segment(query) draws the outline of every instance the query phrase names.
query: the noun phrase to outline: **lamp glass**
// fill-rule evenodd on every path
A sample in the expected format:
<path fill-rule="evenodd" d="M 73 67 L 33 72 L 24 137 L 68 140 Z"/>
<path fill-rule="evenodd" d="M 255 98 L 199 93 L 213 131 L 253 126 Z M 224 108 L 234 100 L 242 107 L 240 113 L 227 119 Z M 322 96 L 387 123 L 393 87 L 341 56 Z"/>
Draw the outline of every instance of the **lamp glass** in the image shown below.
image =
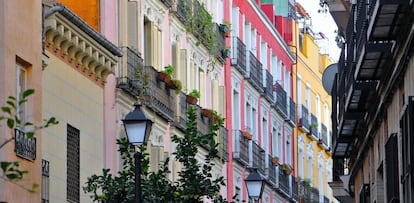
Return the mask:
<path fill-rule="evenodd" d="M 145 141 L 146 131 L 147 125 L 146 127 L 147 122 L 143 121 L 139 121 L 141 122 L 127 122 L 125 123 L 125 127 L 127 135 L 129 142 L 133 145 L 142 145 Z"/>
<path fill-rule="evenodd" d="M 263 181 L 262 180 L 259 180 L 255 181 L 246 181 L 246 184 L 248 192 L 248 196 L 252 198 L 256 199 L 260 198 L 262 189 L 262 185 Z"/>

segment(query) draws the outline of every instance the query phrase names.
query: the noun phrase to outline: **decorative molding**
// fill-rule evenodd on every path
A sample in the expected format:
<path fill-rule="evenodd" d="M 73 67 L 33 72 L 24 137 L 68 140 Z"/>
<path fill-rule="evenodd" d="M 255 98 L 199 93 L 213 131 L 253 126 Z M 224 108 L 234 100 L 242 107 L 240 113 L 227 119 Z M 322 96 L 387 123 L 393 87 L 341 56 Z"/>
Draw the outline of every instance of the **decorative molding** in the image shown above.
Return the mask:
<path fill-rule="evenodd" d="M 86 33 L 63 16 L 59 13 L 49 16 L 45 21 L 45 45 L 49 50 L 59 56 L 67 62 L 90 77 L 94 77 L 95 81 L 100 81 L 104 84 L 108 75 L 114 72 L 117 62 L 117 57 L 115 56 Z"/>
<path fill-rule="evenodd" d="M 166 8 L 160 3 L 156 3 L 156 1 L 142 1 L 143 7 L 142 5 L 144 16 L 145 16 L 152 22 L 153 22 L 156 27 L 161 30 L 162 30 L 162 26 L 164 17 L 164 15 L 166 12 Z"/>

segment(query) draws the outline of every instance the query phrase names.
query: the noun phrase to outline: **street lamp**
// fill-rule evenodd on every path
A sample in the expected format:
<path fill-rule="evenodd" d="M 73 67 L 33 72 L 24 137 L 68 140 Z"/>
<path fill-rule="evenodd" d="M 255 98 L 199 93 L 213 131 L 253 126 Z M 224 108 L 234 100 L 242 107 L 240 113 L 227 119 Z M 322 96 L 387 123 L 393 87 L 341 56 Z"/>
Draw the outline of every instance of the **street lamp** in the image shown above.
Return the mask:
<path fill-rule="evenodd" d="M 264 186 L 264 181 L 261 175 L 255 170 L 249 174 L 245 180 L 245 183 L 246 185 L 249 198 L 249 199 L 253 199 L 254 201 L 258 201 L 261 197 L 263 192 Z"/>
<path fill-rule="evenodd" d="M 122 120 L 124 125 L 127 136 L 129 141 L 132 145 L 137 146 L 146 145 L 150 134 L 151 128 L 153 122 L 145 116 L 144 112 L 142 112 L 140 108 L 142 106 L 139 104 L 135 104 L 135 109 L 126 115 L 126 117 Z M 141 180 L 141 163 L 142 155 L 140 151 L 136 151 L 134 155 L 135 161 L 135 203 L 140 203 L 142 199 Z"/>

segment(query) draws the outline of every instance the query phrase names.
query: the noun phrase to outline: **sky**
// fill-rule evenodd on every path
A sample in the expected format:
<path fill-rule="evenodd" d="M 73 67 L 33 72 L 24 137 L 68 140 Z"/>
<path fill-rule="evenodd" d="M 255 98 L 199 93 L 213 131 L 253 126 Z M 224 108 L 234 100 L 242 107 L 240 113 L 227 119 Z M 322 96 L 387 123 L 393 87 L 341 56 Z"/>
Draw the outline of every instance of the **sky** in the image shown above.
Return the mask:
<path fill-rule="evenodd" d="M 325 12 L 318 12 L 318 10 L 322 8 L 318 5 L 320 0 L 296 0 L 296 2 L 300 3 L 307 12 L 312 18 L 312 24 L 311 28 L 314 33 L 322 32 L 329 39 L 325 40 L 321 40 L 320 43 L 323 45 L 321 49 L 325 49 L 329 56 L 335 60 L 339 60 L 340 50 L 335 41 L 337 26 L 330 14 L 329 11 Z"/>

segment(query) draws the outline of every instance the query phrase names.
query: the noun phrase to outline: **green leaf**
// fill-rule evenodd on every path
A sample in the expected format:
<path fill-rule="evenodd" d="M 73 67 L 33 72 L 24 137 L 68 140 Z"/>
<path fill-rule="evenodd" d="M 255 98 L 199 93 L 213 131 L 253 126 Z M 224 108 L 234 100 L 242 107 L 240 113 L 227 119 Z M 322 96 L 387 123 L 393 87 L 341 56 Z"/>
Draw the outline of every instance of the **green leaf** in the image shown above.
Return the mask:
<path fill-rule="evenodd" d="M 6 113 L 11 114 L 10 108 L 8 107 L 3 106 L 2 108 L 1 106 L 2 111 Z"/>
<path fill-rule="evenodd" d="M 33 94 L 35 91 L 34 89 L 28 89 L 24 91 L 23 94 L 23 99 L 24 99 Z"/>
<path fill-rule="evenodd" d="M 10 129 L 14 128 L 15 121 L 14 120 L 9 118 L 8 120 L 7 118 L 7 125 Z"/>
<path fill-rule="evenodd" d="M 16 101 L 16 98 L 12 96 L 7 97 L 9 98 L 7 99 L 12 100 Z"/>
<path fill-rule="evenodd" d="M 19 101 L 18 105 L 20 106 L 28 101 L 26 100 L 28 99 L 21 99 L 23 100 Z"/>
<path fill-rule="evenodd" d="M 5 102 L 11 106 L 11 107 L 16 108 L 15 103 L 11 101 L 9 101 Z"/>
<path fill-rule="evenodd" d="M 34 137 L 34 132 L 28 132 L 25 134 L 28 139 L 30 139 Z"/>
<path fill-rule="evenodd" d="M 13 162 L 2 161 L 1 163 L 0 161 L 0 166 L 4 173 L 5 172 L 6 172 L 8 168 L 12 163 Z"/>
<path fill-rule="evenodd" d="M 36 189 L 39 188 L 39 184 L 35 183 L 33 183 L 32 186 L 31 190 L 30 188 L 29 191 L 30 193 L 34 193 L 38 190 Z"/>

